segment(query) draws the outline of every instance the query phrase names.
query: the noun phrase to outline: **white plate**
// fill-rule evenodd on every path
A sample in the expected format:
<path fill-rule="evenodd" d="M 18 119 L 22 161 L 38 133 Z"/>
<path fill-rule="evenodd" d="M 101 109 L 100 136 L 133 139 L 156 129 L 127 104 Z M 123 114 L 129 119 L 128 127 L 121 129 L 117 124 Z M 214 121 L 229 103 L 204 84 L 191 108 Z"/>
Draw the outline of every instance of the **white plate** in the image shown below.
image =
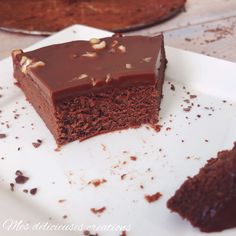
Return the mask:
<path fill-rule="evenodd" d="M 67 145 L 59 152 L 54 151 L 56 146 L 52 136 L 40 118 L 26 100 L 21 90 L 13 84 L 12 67 L 10 58 L 0 62 L 0 82 L 2 98 L 0 98 L 1 122 L 9 121 L 10 129 L 4 125 L 0 125 L 0 133 L 6 133 L 8 137 L 0 140 L 0 157 L 6 157 L 0 163 L 0 223 L 0 235 L 12 235 L 14 230 L 18 229 L 18 235 L 33 235 L 27 227 L 31 228 L 38 221 L 51 223 L 55 222 L 73 224 L 80 226 L 102 226 L 110 224 L 114 226 L 126 226 L 132 230 L 127 232 L 128 236 L 158 235 L 204 235 L 177 215 L 171 213 L 166 207 L 166 202 L 188 175 L 194 175 L 209 158 L 216 155 L 217 151 L 231 147 L 236 138 L 236 78 L 236 64 L 184 51 L 172 48 L 166 47 L 167 57 L 169 61 L 164 88 L 164 98 L 161 105 L 161 122 L 163 126 L 161 132 L 157 133 L 145 127 L 107 134 L 95 137 L 81 143 L 77 141 Z M 88 39 L 92 37 L 106 37 L 112 33 L 78 25 L 74 25 L 36 44 L 28 49 L 38 48 L 46 45 L 80 39 Z M 16 170 L 22 170 L 31 179 L 23 186 L 16 185 L 15 193 L 10 191 L 9 183 L 14 181 L 14 174 Z M 158 201 L 151 204 L 144 199 L 144 194 L 153 194 L 160 191 L 163 195 Z M 198 96 L 190 101 L 195 104 L 189 113 L 182 110 L 188 105 L 182 100 L 190 98 L 186 91 Z M 87 184 L 90 180 L 104 178 L 108 181 L 99 187 L 95 188 Z M 22 221 L 26 229 L 9 226 L 8 218 Z M 90 208 L 98 208 L 104 206 L 108 209 L 99 217 L 90 212 Z M 36 235 L 65 235 L 74 233 L 63 232 L 37 231 Z M 39 191 L 35 196 L 23 193 L 21 189 L 37 187 Z M 232 229 L 210 235 L 235 235 L 236 229 Z M 97 231 L 101 235 L 119 236 L 120 232 L 108 231 Z M 38 139 L 43 139 L 43 144 L 37 150 L 31 144 Z M 14 119 L 14 112 L 15 108 L 20 115 L 18 119 Z M 169 82 L 174 83 L 175 91 L 171 90 Z M 129 160 L 132 155 L 137 156 L 137 161 Z M 66 199 L 65 203 L 58 203 L 58 199 Z M 62 215 L 67 215 L 68 219 L 62 219 Z M 127 174 L 125 178 L 121 180 L 122 174 Z M 205 109 L 211 106 L 214 111 Z M 227 100 L 226 104 L 221 100 Z M 141 190 L 140 185 L 145 187 Z"/>

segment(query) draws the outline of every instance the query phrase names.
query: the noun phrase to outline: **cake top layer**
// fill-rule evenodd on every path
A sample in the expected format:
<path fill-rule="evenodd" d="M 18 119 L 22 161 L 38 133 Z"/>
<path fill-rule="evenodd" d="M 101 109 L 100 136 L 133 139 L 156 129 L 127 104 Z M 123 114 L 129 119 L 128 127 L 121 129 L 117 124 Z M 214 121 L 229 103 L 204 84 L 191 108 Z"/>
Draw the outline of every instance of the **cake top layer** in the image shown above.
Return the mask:
<path fill-rule="evenodd" d="M 163 35 L 154 37 L 134 36 L 123 37 L 116 35 L 112 37 L 100 39 L 92 39 L 89 41 L 76 41 L 44 47 L 30 52 L 17 51 L 13 51 L 13 58 L 16 64 L 18 62 L 22 72 L 30 76 L 33 80 L 45 93 L 45 94 L 53 99 L 60 99 L 90 90 L 95 90 L 105 86 L 119 86 L 124 87 L 139 83 L 140 84 L 155 83 L 157 79 L 157 70 L 159 67 L 161 56 L 160 50 L 163 45 Z"/>
<path fill-rule="evenodd" d="M 236 144 L 235 142 L 233 149 L 219 152 L 217 158 L 210 159 L 206 165 L 201 169 L 197 175 L 185 181 L 184 183 L 171 199 L 168 202 L 168 206 L 171 210 L 179 213 L 183 218 L 187 218 L 193 225 L 198 227 L 205 232 L 209 232 L 220 231 L 227 228 L 236 227 Z"/>

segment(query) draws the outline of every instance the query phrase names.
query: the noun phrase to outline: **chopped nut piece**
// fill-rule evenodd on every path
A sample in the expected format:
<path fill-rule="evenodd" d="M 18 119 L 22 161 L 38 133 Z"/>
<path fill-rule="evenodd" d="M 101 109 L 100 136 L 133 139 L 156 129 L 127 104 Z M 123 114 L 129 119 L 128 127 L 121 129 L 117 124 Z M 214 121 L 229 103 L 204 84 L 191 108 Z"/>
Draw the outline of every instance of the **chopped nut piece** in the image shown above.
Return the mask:
<path fill-rule="evenodd" d="M 96 82 L 94 78 L 91 78 L 92 84 L 94 87 L 96 84 Z"/>
<path fill-rule="evenodd" d="M 91 44 L 96 44 L 100 43 L 100 39 L 94 38 L 92 38 L 89 40 Z"/>
<path fill-rule="evenodd" d="M 132 67 L 132 65 L 130 64 L 126 64 L 126 69 L 131 69 Z"/>
<path fill-rule="evenodd" d="M 105 82 L 108 83 L 111 79 L 111 74 L 109 72 L 106 76 Z"/>
<path fill-rule="evenodd" d="M 22 56 L 21 60 L 20 61 L 20 62 L 21 67 L 24 63 L 25 65 L 25 61 L 26 62 L 28 58 L 26 56 Z"/>
<path fill-rule="evenodd" d="M 76 54 L 72 54 L 71 57 L 73 58 L 77 58 L 79 56 Z"/>
<path fill-rule="evenodd" d="M 44 62 L 40 61 L 36 62 L 34 62 L 30 64 L 29 64 L 27 68 L 34 68 L 41 67 L 46 65 Z"/>
<path fill-rule="evenodd" d="M 142 61 L 146 62 L 150 62 L 152 58 L 153 57 L 147 57 L 142 59 L 144 60 Z"/>
<path fill-rule="evenodd" d="M 15 49 L 17 50 L 13 50 L 12 53 L 13 58 L 14 58 L 18 55 L 23 53 L 23 51 L 19 49 Z"/>
<path fill-rule="evenodd" d="M 126 47 L 122 45 L 121 45 L 117 48 L 123 53 L 127 52 L 126 51 Z"/>
<path fill-rule="evenodd" d="M 95 49 L 104 49 L 106 46 L 106 42 L 105 41 L 101 41 L 101 42 L 96 44 L 92 44 L 92 47 Z"/>
<path fill-rule="evenodd" d="M 115 53 L 115 49 L 113 48 L 112 48 L 108 51 L 111 53 Z"/>
<path fill-rule="evenodd" d="M 87 78 L 89 76 L 86 74 L 82 74 L 78 77 L 79 81 L 81 79 Z"/>
<path fill-rule="evenodd" d="M 95 52 L 87 52 L 81 55 L 84 57 L 88 57 L 93 58 L 97 56 L 97 53 Z"/>
<path fill-rule="evenodd" d="M 71 81 L 71 82 L 76 80 L 80 80 L 88 77 L 88 75 L 86 74 L 81 74 L 80 76 L 76 77 L 74 77 Z"/>
<path fill-rule="evenodd" d="M 116 40 L 114 40 L 111 45 L 112 48 L 116 46 L 118 43 L 118 41 Z"/>
<path fill-rule="evenodd" d="M 22 66 L 21 70 L 25 75 L 27 72 L 27 68 L 32 62 L 32 60 L 24 56 L 21 58 L 20 65 Z"/>

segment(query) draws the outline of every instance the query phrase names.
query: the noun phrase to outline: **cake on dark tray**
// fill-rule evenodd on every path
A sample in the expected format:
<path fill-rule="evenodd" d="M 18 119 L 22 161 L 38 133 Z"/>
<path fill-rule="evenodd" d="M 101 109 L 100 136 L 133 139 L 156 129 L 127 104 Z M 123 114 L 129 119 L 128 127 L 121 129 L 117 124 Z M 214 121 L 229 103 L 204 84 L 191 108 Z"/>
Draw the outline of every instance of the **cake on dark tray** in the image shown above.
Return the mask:
<path fill-rule="evenodd" d="M 35 1 L 29 0 L 11 0 L 9 1 L 1 1 L 0 8 L 0 27 L 29 31 L 54 32 L 65 28 L 74 24 L 81 24 L 113 31 L 120 32 L 143 27 L 157 23 L 159 23 L 172 17 L 184 10 L 186 0 L 121 0 L 112 1 L 106 0 L 39 0 Z"/>
<path fill-rule="evenodd" d="M 193 226 L 198 227 L 204 232 L 210 232 L 221 231 L 228 228 L 236 227 L 236 144 L 235 142 L 233 149 L 219 152 L 217 157 L 210 159 L 197 175 L 185 181 L 173 197 L 169 199 L 167 205 L 172 211 L 176 212 L 191 222 Z"/>
<path fill-rule="evenodd" d="M 112 37 L 100 39 L 95 38 L 88 41 L 75 41 L 46 47 L 29 52 L 24 52 L 21 50 L 16 50 L 12 52 L 13 63 L 14 67 L 14 76 L 18 84 L 24 92 L 28 100 L 34 107 L 46 124 L 54 136 L 58 145 L 64 144 L 77 139 L 83 140 L 96 135 L 116 130 L 139 127 L 143 124 L 148 124 L 155 126 L 158 120 L 158 114 L 162 93 L 162 88 L 166 63 L 163 38 L 162 35 L 154 37 L 135 36 L 123 37 L 119 34 Z"/>

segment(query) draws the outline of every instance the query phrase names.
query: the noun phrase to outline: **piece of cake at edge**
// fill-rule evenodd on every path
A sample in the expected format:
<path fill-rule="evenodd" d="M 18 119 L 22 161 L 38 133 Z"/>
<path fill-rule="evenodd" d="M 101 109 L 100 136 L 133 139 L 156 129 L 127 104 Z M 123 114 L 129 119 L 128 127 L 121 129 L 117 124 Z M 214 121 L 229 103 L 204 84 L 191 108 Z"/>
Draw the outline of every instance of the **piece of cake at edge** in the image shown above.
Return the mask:
<path fill-rule="evenodd" d="M 24 52 L 21 50 L 14 50 L 12 54 L 14 70 L 14 76 L 18 84 L 25 94 L 27 98 L 41 117 L 55 138 L 58 146 L 78 139 L 83 140 L 96 135 L 122 129 L 133 128 L 139 127 L 143 124 L 149 124 L 155 126 L 158 121 L 158 115 L 162 93 L 162 89 L 166 64 L 163 35 L 153 37 L 133 36 L 122 37 L 121 35 L 115 35 L 111 37 L 99 39 L 94 38 L 89 41 L 76 41 L 60 44 L 52 45 L 29 52 Z"/>
<path fill-rule="evenodd" d="M 234 227 L 236 227 L 236 141 L 232 150 L 227 150 L 219 152 L 216 158 L 210 159 L 204 167 L 200 169 L 199 173 L 192 178 L 188 178 L 176 192 L 174 196 L 168 200 L 167 205 L 169 209 L 190 221 L 193 226 L 198 227 L 204 232 L 215 232 Z"/>

